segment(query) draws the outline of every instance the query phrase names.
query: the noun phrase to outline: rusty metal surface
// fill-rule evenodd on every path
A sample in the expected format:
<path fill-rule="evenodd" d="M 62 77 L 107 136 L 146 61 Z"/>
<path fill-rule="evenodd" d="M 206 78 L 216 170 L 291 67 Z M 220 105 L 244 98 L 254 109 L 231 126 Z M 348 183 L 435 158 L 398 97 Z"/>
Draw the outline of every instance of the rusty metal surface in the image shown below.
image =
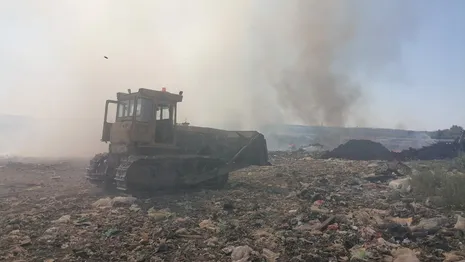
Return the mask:
<path fill-rule="evenodd" d="M 263 135 L 256 131 L 229 131 L 217 129 L 191 126 L 181 126 L 176 129 L 177 145 L 185 152 L 193 154 L 199 154 L 208 155 L 220 158 L 226 161 L 230 160 L 245 146 L 252 140 L 255 142 L 242 152 L 242 156 L 237 159 L 240 161 L 246 162 L 251 165 L 266 165 L 268 161 L 268 153 L 266 141 Z"/>

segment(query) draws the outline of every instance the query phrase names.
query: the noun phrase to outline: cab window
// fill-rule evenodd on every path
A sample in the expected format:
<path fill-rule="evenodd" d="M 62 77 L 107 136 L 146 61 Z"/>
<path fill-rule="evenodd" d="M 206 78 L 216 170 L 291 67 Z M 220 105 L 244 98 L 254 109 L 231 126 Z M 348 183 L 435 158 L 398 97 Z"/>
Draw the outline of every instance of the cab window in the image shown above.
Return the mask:
<path fill-rule="evenodd" d="M 123 100 L 125 101 L 120 101 L 118 105 L 118 118 L 126 117 L 130 117 L 133 116 L 134 104 L 134 100 Z"/>
<path fill-rule="evenodd" d="M 157 107 L 156 116 L 156 120 L 164 120 L 171 119 L 170 111 L 170 107 L 166 105 L 158 105 Z"/>
<path fill-rule="evenodd" d="M 144 98 L 139 98 L 138 100 L 137 98 L 136 111 L 136 120 L 139 121 L 144 122 L 148 122 L 151 120 L 153 113 L 153 104 L 152 100 Z"/>

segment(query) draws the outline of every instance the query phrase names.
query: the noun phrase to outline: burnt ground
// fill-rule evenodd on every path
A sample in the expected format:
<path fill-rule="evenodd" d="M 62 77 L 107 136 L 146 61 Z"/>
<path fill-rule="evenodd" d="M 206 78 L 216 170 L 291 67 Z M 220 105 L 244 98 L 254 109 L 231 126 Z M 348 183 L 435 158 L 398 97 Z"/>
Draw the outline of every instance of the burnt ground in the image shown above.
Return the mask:
<path fill-rule="evenodd" d="M 137 199 L 122 195 L 118 197 L 106 195 L 84 180 L 86 162 L 74 161 L 23 163 L 0 163 L 0 260 L 5 261 L 269 261 L 457 261 L 463 259 L 464 239 L 463 234 L 456 225 L 458 212 L 430 207 L 425 199 L 416 199 L 388 186 L 389 181 L 373 182 L 372 176 L 379 169 L 380 163 L 375 161 L 314 160 L 309 157 L 297 159 L 291 157 L 271 155 L 274 166 L 252 167 L 235 172 L 231 176 L 228 187 L 222 190 L 208 190 L 155 196 L 145 199 Z"/>

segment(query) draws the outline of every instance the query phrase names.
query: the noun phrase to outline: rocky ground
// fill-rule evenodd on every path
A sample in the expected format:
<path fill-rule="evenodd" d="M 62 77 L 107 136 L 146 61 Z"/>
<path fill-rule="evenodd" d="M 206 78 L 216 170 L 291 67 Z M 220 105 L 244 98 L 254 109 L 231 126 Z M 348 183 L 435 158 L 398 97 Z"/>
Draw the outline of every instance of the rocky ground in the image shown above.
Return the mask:
<path fill-rule="evenodd" d="M 465 227 L 460 211 L 433 208 L 427 199 L 412 197 L 410 184 L 390 182 L 391 177 L 377 174 L 382 164 L 372 161 L 315 160 L 308 156 L 294 157 L 287 154 L 270 154 L 274 165 L 266 167 L 251 167 L 232 174 L 227 188 L 220 190 L 210 190 L 154 196 L 145 200 L 123 195 L 106 195 L 85 181 L 84 174 L 86 163 L 77 161 L 62 161 L 30 163 L 21 162 L 0 164 L 0 260 L 6 261 L 272 261 L 460 261 L 465 258 L 463 231 Z"/>

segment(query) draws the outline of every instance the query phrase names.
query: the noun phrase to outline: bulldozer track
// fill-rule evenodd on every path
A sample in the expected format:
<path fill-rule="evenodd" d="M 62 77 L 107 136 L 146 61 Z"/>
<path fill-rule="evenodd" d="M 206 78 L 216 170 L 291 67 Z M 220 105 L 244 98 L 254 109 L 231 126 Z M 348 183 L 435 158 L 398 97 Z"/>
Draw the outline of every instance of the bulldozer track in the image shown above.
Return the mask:
<path fill-rule="evenodd" d="M 175 182 L 173 184 L 174 187 L 183 186 L 193 186 L 201 184 L 207 184 L 216 183 L 221 184 L 227 181 L 228 174 L 222 174 L 218 176 L 216 172 L 220 166 L 215 166 L 217 159 L 204 156 L 194 155 L 186 155 L 182 156 L 176 155 L 178 156 L 129 156 L 128 158 L 122 159 L 116 170 L 114 178 L 117 190 L 127 192 L 137 188 L 131 188 L 134 184 L 128 186 L 128 172 L 131 166 L 135 165 L 141 167 L 145 165 L 136 163 L 140 160 L 151 160 L 155 162 L 149 164 L 145 164 L 146 167 L 156 168 L 167 160 L 181 161 L 175 165 L 171 166 L 177 175 L 174 178 Z M 195 166 L 203 161 L 204 166 L 201 170 L 184 170 L 180 167 L 184 161 L 190 164 Z M 213 167 L 206 168 L 206 164 L 210 162 L 213 163 Z M 165 178 L 168 174 L 164 174 L 160 171 Z M 156 185 L 152 188 L 156 190 Z M 143 185 L 134 185 L 137 187 Z M 182 182 L 188 182 L 185 184 Z"/>
<path fill-rule="evenodd" d="M 121 191 L 127 191 L 127 185 L 126 180 L 127 172 L 128 168 L 138 159 L 133 159 L 135 160 L 123 160 L 120 164 L 116 169 L 116 173 L 114 179 L 116 183 L 116 188 Z"/>

